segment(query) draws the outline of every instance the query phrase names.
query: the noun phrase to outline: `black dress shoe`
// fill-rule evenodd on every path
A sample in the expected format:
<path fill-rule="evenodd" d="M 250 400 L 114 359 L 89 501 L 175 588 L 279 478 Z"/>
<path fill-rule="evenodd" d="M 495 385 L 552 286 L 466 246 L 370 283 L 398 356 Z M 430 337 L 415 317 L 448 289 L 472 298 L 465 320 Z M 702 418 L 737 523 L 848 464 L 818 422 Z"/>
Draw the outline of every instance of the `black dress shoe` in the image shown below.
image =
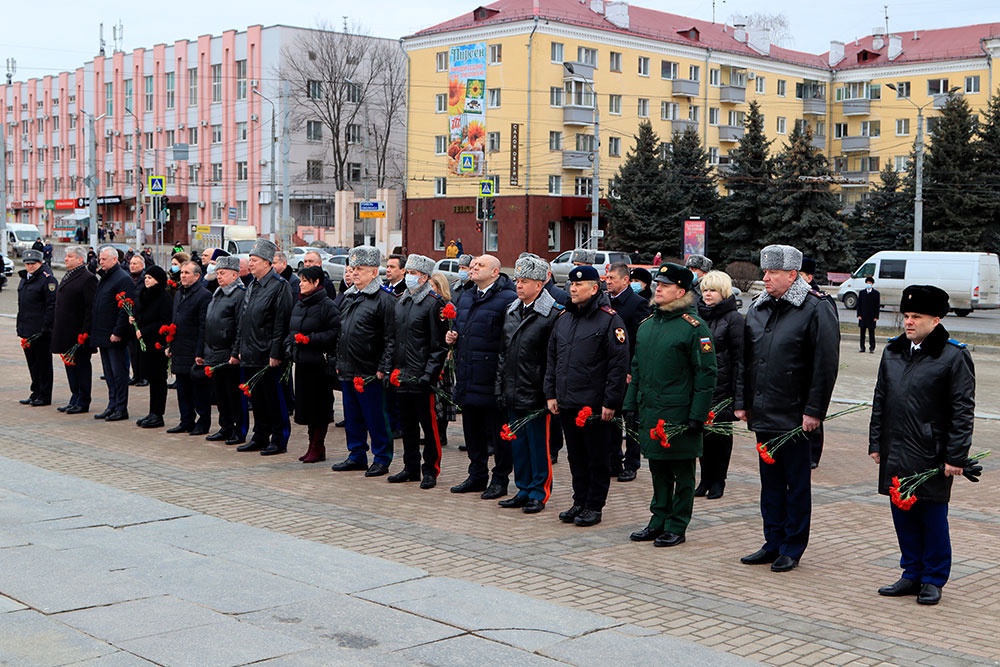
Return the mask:
<path fill-rule="evenodd" d="M 90 409 L 77 405 L 66 407 L 65 414 L 76 414 L 87 413 Z"/>
<path fill-rule="evenodd" d="M 27 397 L 29 398 L 19 400 L 19 403 L 23 405 L 30 405 L 35 398 L 33 397 Z"/>
<path fill-rule="evenodd" d="M 536 499 L 530 499 L 526 505 L 522 508 L 522 512 L 528 514 L 533 514 L 541 512 L 545 508 L 545 504 L 543 501 Z"/>
<path fill-rule="evenodd" d="M 569 509 L 560 513 L 558 516 L 559 520 L 565 523 L 573 523 L 578 516 L 583 512 L 583 507 L 574 505 Z"/>
<path fill-rule="evenodd" d="M 683 544 L 686 540 L 685 536 L 667 532 L 657 538 L 654 542 L 654 547 L 671 547 Z"/>
<path fill-rule="evenodd" d="M 364 471 L 368 469 L 368 465 L 367 462 L 355 460 L 349 458 L 341 462 L 333 464 L 330 468 L 334 471 Z M 240 447 L 236 449 L 239 451 L 244 448 Z"/>
<path fill-rule="evenodd" d="M 376 477 L 386 475 L 388 472 L 388 465 L 383 464 L 379 463 L 372 463 L 368 468 L 365 473 L 365 477 Z"/>
<path fill-rule="evenodd" d="M 238 452 L 243 452 L 258 451 L 264 449 L 265 445 L 252 440 L 236 448 Z"/>
<path fill-rule="evenodd" d="M 636 480 L 637 472 L 634 470 L 628 469 L 624 469 L 621 473 L 617 475 L 617 481 L 622 482 L 628 482 Z"/>
<path fill-rule="evenodd" d="M 899 597 L 911 595 L 917 595 L 921 590 L 921 584 L 916 581 L 904 578 L 900 578 L 899 580 L 892 584 L 878 589 L 878 594 L 884 596 L 895 597 Z"/>
<path fill-rule="evenodd" d="M 655 529 L 648 526 L 641 530 L 630 533 L 630 540 L 640 542 L 656 540 L 663 534 L 663 529 Z"/>
<path fill-rule="evenodd" d="M 128 386 L 134 386 L 137 384 L 138 380 L 134 378 L 131 378 L 128 382 Z"/>
<path fill-rule="evenodd" d="M 694 497 L 703 497 L 707 494 L 709 487 L 709 482 L 701 481 L 695 489 L 693 493 Z"/>
<path fill-rule="evenodd" d="M 799 561 L 783 554 L 778 556 L 776 560 L 771 565 L 770 569 L 774 572 L 786 572 L 795 569 L 798 565 Z"/>
<path fill-rule="evenodd" d="M 191 436 L 201 436 L 207 434 L 209 430 L 207 426 L 201 425 L 197 425 L 187 433 Z"/>
<path fill-rule="evenodd" d="M 935 585 L 928 583 L 923 583 L 917 596 L 917 603 L 924 605 L 935 605 L 939 603 L 941 598 L 941 588 Z"/>
<path fill-rule="evenodd" d="M 56 409 L 60 412 L 66 412 L 71 405 L 63 405 L 65 406 L 60 406 Z"/>
<path fill-rule="evenodd" d="M 453 493 L 459 493 L 482 492 L 487 488 L 487 480 L 475 480 L 468 478 L 458 485 L 451 487 L 450 492 Z"/>
<path fill-rule="evenodd" d="M 36 398 L 30 401 L 30 405 L 36 407 L 43 406 L 47 406 L 51 404 L 51 401 L 44 401 L 46 400 Z"/>
<path fill-rule="evenodd" d="M 528 505 L 530 498 L 526 495 L 517 494 L 513 497 L 498 501 L 498 506 L 502 508 L 522 508 Z"/>
<path fill-rule="evenodd" d="M 224 430 L 220 430 L 210 435 L 206 436 L 205 440 L 213 442 L 218 441 L 223 441 L 228 440 L 229 436 Z"/>
<path fill-rule="evenodd" d="M 145 387 L 149 385 L 149 384 L 148 380 L 142 379 L 143 380 L 138 380 L 135 384 L 135 386 L 140 387 Z"/>
<path fill-rule="evenodd" d="M 707 499 L 717 499 L 721 498 L 724 494 L 725 482 L 716 482 L 711 485 L 709 490 L 707 494 Z"/>
<path fill-rule="evenodd" d="M 773 563 L 778 557 L 777 553 L 767 551 L 763 546 L 761 549 L 747 556 L 741 557 L 740 562 L 744 564 L 750 564 L 752 565 Z"/>
<path fill-rule="evenodd" d="M 233 436 L 225 440 L 225 444 L 230 446 L 235 445 L 240 445 L 245 442 L 245 438 L 238 436 Z"/>
<path fill-rule="evenodd" d="M 143 423 L 149 420 L 155 416 L 151 413 L 146 413 L 148 414 L 136 420 L 136 425 L 142 427 Z"/>
<path fill-rule="evenodd" d="M 120 421 L 128 419 L 129 416 L 127 411 L 117 411 L 108 415 L 105 419 L 105 421 L 110 422 Z"/>
<path fill-rule="evenodd" d="M 269 456 L 286 453 L 287 452 L 287 448 L 278 445 L 274 443 L 270 443 L 267 447 L 260 451 L 260 456 Z"/>
<path fill-rule="evenodd" d="M 112 410 L 108 409 L 94 415 L 94 420 L 103 420 L 114 412 Z"/>
<path fill-rule="evenodd" d="M 491 483 L 481 494 L 481 499 L 488 500 L 496 499 L 508 495 L 508 490 L 507 485 L 504 485 L 496 483 Z"/>
<path fill-rule="evenodd" d="M 154 415 L 149 418 L 143 421 L 141 425 L 142 428 L 163 428 L 165 424 L 162 418 L 158 416 Z"/>
<path fill-rule="evenodd" d="M 419 475 L 411 473 L 410 471 L 404 469 L 386 478 L 388 483 L 404 483 L 419 480 Z"/>
<path fill-rule="evenodd" d="M 345 427 L 345 420 L 341 420 L 334 423 L 334 427 L 341 428 Z"/>
<path fill-rule="evenodd" d="M 576 526 L 583 527 L 588 527 L 593 526 L 601 522 L 602 518 L 602 512 L 588 509 L 584 509 L 580 513 L 573 521 Z"/>
<path fill-rule="evenodd" d="M 186 433 L 190 431 L 192 428 L 183 424 L 179 424 L 176 426 L 166 430 L 166 433 L 171 434 Z"/>
<path fill-rule="evenodd" d="M 431 475 L 424 475 L 420 483 L 419 488 L 424 489 L 433 489 L 436 485 L 436 478 Z"/>

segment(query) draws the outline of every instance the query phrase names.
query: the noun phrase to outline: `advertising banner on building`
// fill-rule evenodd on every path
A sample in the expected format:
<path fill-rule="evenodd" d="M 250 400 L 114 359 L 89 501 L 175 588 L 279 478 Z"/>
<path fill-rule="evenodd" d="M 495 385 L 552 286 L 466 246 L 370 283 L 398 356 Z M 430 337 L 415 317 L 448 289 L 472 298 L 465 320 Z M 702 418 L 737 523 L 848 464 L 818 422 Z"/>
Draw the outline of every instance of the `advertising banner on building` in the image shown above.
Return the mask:
<path fill-rule="evenodd" d="M 684 221 L 683 246 L 683 254 L 685 261 L 692 254 L 706 255 L 707 243 L 707 238 L 706 221 L 698 219 L 693 219 Z"/>
<path fill-rule="evenodd" d="M 477 176 L 483 173 L 483 160 L 485 153 L 486 132 L 485 125 L 487 44 L 481 42 L 451 47 L 449 54 L 449 75 L 448 106 L 450 143 L 448 149 L 449 173 L 457 175 Z"/>

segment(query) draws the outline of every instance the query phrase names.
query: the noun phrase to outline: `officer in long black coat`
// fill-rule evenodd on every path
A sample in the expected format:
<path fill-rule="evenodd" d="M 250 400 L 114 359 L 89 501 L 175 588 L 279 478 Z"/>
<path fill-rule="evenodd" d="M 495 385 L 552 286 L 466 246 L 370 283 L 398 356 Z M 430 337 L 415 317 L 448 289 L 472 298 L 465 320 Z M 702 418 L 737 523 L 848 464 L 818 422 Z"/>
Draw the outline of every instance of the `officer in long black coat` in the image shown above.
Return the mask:
<path fill-rule="evenodd" d="M 31 378 L 30 394 L 28 398 L 20 400 L 21 404 L 36 406 L 51 405 L 53 378 L 52 358 L 50 352 L 52 329 L 54 325 L 57 282 L 49 266 L 42 263 L 43 257 L 39 250 L 26 250 L 23 256 L 25 268 L 19 272 L 21 279 L 18 289 L 18 310 L 16 324 L 17 335 L 21 337 L 21 343 Z"/>
<path fill-rule="evenodd" d="M 211 295 L 201 279 L 201 267 L 190 261 L 182 264 L 180 274 L 180 287 L 174 295 L 172 323 L 177 327 L 174 340 L 170 344 L 169 351 L 172 372 L 175 376 L 180 419 L 180 424 L 166 431 L 170 433 L 189 433 L 193 435 L 204 435 L 208 433 L 211 420 L 210 386 L 204 375 L 204 346 L 206 314 Z"/>
<path fill-rule="evenodd" d="M 56 294 L 55 312 L 50 353 L 59 355 L 64 364 L 71 396 L 67 404 L 56 409 L 66 414 L 79 414 L 90 410 L 92 383 L 92 351 L 87 341 L 80 343 L 81 336 L 90 335 L 94 299 L 98 284 L 98 278 L 86 268 L 86 250 L 81 246 L 69 246 L 66 251 L 64 262 L 67 270 L 62 279 Z M 67 355 L 73 349 L 72 357 Z"/>

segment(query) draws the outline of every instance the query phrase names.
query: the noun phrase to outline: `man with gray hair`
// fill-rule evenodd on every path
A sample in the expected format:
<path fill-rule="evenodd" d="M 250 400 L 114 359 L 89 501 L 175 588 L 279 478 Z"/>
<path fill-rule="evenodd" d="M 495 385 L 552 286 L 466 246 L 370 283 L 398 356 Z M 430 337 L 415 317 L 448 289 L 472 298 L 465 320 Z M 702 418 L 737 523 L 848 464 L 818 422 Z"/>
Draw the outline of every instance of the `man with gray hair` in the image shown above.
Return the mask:
<path fill-rule="evenodd" d="M 785 245 L 771 245 L 763 249 L 760 256 L 765 291 L 753 301 L 746 317 L 745 334 L 744 392 L 734 399 L 735 417 L 748 422 L 758 442 L 765 444 L 799 427 L 807 434 L 820 427 L 827 412 L 838 373 L 840 332 L 836 311 L 829 306 L 823 293 L 811 289 L 799 274 L 803 254 L 796 248 Z M 772 571 L 785 572 L 796 568 L 808 542 L 811 515 L 810 448 L 807 436 L 796 436 L 772 453 L 762 451 L 759 466 L 761 481 L 761 510 L 765 543 L 759 550 L 741 559 L 744 564 L 771 564 Z"/>
<path fill-rule="evenodd" d="M 88 338 L 90 334 L 94 299 L 98 284 L 98 278 L 86 268 L 87 253 L 83 246 L 68 246 L 65 255 L 66 272 L 59 285 L 56 296 L 55 315 L 52 333 L 51 352 L 60 355 L 64 363 L 71 396 L 67 404 L 56 409 L 66 414 L 81 414 L 89 411 L 91 400 L 92 376 L 91 349 Z M 65 356 L 73 346 L 77 346 L 71 357 Z"/>
<path fill-rule="evenodd" d="M 323 262 L 322 257 L 318 251 L 314 250 L 310 250 L 305 253 L 303 259 L 303 267 L 309 267 L 314 266 L 323 269 Z M 337 286 L 335 282 L 331 280 L 324 270 L 324 274 L 322 286 L 332 300 L 337 298 Z"/>
<path fill-rule="evenodd" d="M 110 246 L 103 247 L 98 255 L 100 281 L 94 299 L 92 315 L 92 327 L 89 340 L 91 347 L 99 349 L 106 383 L 108 388 L 108 401 L 106 409 L 94 415 L 95 420 L 120 421 L 128 418 L 128 354 L 127 341 L 135 335 L 124 308 L 120 307 L 118 294 L 134 303 L 136 296 L 134 285 L 127 271 L 120 267 L 118 251 Z"/>

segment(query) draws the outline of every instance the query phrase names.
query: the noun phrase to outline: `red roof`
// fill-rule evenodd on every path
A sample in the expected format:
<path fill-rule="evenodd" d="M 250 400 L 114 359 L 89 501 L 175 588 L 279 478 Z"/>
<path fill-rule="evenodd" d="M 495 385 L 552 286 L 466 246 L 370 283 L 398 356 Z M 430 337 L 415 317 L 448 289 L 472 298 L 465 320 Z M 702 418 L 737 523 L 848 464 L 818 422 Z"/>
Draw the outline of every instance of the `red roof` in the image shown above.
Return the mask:
<path fill-rule="evenodd" d="M 888 37 L 882 37 L 883 45 L 878 49 L 874 48 L 873 42 L 876 38 L 871 35 L 845 43 L 845 59 L 835 65 L 837 70 L 865 67 L 883 66 L 890 63 L 894 64 L 975 58 L 980 58 L 985 56 L 980 47 L 980 39 L 1000 36 L 1000 22 L 959 27 L 928 30 L 895 31 L 891 33 L 902 38 L 902 54 L 890 62 L 888 57 L 889 41 Z M 858 54 L 864 51 L 869 51 L 868 59 L 859 63 Z M 828 55 L 823 54 L 824 61 Z"/>

